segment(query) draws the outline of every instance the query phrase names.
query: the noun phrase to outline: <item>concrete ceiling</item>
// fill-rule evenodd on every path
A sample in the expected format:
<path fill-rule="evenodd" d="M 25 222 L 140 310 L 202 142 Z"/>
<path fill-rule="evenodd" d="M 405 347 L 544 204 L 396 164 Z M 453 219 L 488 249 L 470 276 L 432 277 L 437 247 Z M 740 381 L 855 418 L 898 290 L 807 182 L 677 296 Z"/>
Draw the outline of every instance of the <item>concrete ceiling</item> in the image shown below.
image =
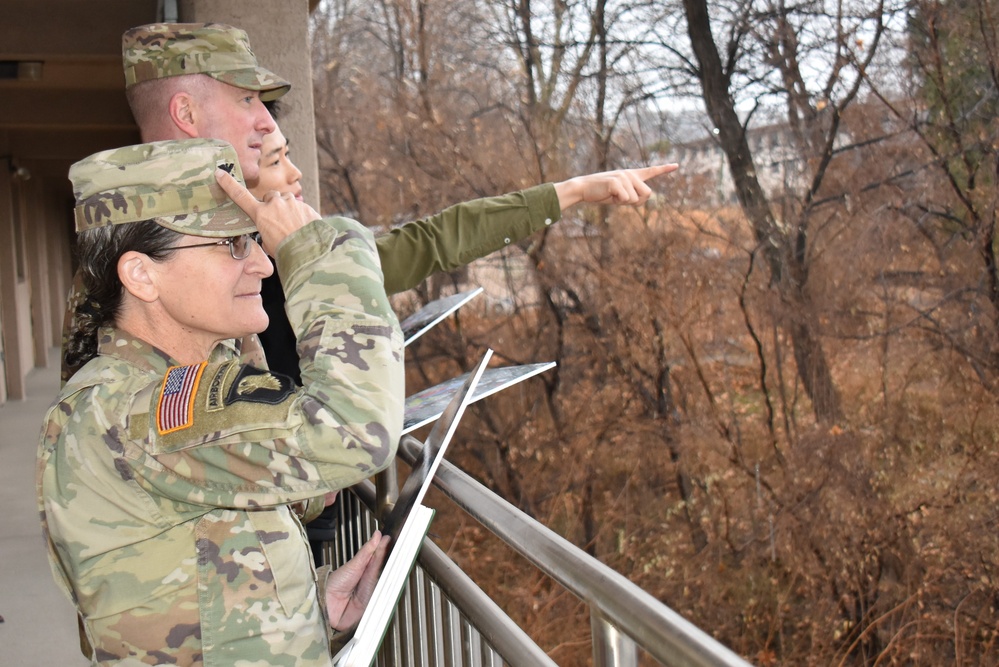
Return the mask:
<path fill-rule="evenodd" d="M 139 142 L 139 137 L 125 100 L 120 51 L 120 36 L 128 27 L 157 21 L 157 0 L 0 0 L 0 157 L 11 156 L 17 164 L 40 176 L 65 181 L 69 164 L 96 151 Z"/>

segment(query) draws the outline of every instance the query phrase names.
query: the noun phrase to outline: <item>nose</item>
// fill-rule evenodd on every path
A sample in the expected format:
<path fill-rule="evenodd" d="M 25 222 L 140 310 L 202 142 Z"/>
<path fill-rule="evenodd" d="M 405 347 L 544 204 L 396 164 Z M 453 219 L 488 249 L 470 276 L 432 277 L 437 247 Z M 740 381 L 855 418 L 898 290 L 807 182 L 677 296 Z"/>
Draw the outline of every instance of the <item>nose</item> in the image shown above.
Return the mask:
<path fill-rule="evenodd" d="M 263 134 L 269 134 L 275 131 L 277 127 L 273 117 L 258 97 L 255 102 L 257 117 L 256 129 Z"/>
<path fill-rule="evenodd" d="M 293 184 L 299 182 L 302 177 L 302 172 L 294 164 L 289 161 L 290 167 L 291 167 L 290 172 L 291 177 L 289 182 Z"/>
<path fill-rule="evenodd" d="M 267 277 L 274 273 L 274 266 L 261 245 L 255 241 L 251 241 L 252 247 L 249 255 L 244 261 L 244 271 L 249 274 L 254 275 L 258 275 L 262 278 Z"/>

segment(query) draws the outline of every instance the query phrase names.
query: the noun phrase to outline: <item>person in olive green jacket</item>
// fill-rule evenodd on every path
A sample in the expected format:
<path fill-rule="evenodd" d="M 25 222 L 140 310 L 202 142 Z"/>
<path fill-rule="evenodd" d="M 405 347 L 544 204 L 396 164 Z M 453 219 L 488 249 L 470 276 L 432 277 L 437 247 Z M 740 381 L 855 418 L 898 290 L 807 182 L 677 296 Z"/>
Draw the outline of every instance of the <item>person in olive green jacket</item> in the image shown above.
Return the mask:
<path fill-rule="evenodd" d="M 644 181 L 656 176 L 677 170 L 673 164 L 585 175 L 559 183 L 548 183 L 505 195 L 478 199 L 452 206 L 437 214 L 398 226 L 375 238 L 384 271 L 386 291 L 393 294 L 414 288 L 433 273 L 453 270 L 519 241 L 559 221 L 564 210 L 581 202 L 637 205 L 647 200 L 652 191 Z M 270 368 L 298 379 L 298 358 L 294 346 L 294 337 L 283 311 L 283 295 L 279 277 L 276 273 L 264 281 L 264 304 L 271 321 L 267 330 L 259 336 Z M 273 132 L 263 137 L 257 178 L 249 190 L 259 199 L 271 192 L 287 193 L 302 199 L 301 172 L 291 160 L 288 141 L 277 125 Z M 271 100 L 264 105 L 276 116 L 276 104 Z"/>

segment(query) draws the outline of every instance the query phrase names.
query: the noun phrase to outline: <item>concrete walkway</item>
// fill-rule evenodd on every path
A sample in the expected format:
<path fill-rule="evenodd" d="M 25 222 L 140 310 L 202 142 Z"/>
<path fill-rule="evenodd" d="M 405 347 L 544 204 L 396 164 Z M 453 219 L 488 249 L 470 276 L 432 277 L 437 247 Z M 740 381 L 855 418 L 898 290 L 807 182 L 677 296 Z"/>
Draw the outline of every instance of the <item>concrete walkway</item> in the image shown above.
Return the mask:
<path fill-rule="evenodd" d="M 27 379 L 27 400 L 9 401 L 0 407 L 0 615 L 4 620 L 0 625 L 0 664 L 9 667 L 77 667 L 90 664 L 79 652 L 75 615 L 70 603 L 57 588 L 50 571 L 40 530 L 34 485 L 36 452 L 42 419 L 58 388 L 59 363 L 57 349 L 50 353 L 49 368 L 32 370 Z"/>

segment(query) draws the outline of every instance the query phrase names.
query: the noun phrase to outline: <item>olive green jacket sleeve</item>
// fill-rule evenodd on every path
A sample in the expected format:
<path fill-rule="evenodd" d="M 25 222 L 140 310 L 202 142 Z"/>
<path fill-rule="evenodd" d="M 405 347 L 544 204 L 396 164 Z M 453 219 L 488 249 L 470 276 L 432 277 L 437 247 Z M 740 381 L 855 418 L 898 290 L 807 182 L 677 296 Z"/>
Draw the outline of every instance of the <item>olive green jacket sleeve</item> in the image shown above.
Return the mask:
<path fill-rule="evenodd" d="M 376 238 L 376 243 L 384 274 L 386 291 L 390 294 L 410 290 L 434 272 L 453 270 L 516 242 L 558 221 L 562 215 L 553 184 L 543 184 L 529 189 L 505 195 L 475 200 L 453 206 L 436 215 L 408 223 Z"/>

